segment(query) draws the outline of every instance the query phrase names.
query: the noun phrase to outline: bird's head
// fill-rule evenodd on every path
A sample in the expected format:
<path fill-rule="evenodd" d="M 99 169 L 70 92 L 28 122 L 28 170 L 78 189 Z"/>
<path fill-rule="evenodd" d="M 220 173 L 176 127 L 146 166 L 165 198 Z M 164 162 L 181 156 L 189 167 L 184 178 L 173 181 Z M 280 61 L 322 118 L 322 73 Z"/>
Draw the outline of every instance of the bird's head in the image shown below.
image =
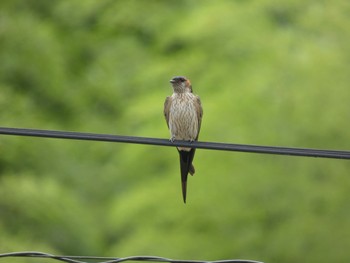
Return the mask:
<path fill-rule="evenodd" d="M 192 86 L 190 80 L 183 76 L 176 76 L 171 79 L 170 82 L 173 88 L 174 92 L 181 93 L 187 92 L 191 92 L 192 94 Z"/>

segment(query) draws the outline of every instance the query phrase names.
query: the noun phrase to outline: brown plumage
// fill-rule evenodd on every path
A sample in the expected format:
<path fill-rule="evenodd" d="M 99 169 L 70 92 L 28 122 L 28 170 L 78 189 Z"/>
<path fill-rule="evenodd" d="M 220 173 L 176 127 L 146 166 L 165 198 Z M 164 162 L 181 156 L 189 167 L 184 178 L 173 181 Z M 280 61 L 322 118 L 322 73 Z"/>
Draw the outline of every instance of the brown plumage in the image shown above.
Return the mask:
<path fill-rule="evenodd" d="M 199 96 L 192 93 L 192 86 L 189 80 L 186 77 L 180 76 L 179 77 L 175 77 L 170 80 L 173 90 L 172 96 L 167 97 L 164 106 L 164 114 L 171 136 L 170 141 L 179 140 L 195 141 L 198 140 L 203 112 Z M 183 147 L 177 147 L 179 153 L 183 199 L 186 204 L 187 181 L 188 173 L 192 175 L 196 172 L 192 163 L 195 153 L 195 149 Z"/>

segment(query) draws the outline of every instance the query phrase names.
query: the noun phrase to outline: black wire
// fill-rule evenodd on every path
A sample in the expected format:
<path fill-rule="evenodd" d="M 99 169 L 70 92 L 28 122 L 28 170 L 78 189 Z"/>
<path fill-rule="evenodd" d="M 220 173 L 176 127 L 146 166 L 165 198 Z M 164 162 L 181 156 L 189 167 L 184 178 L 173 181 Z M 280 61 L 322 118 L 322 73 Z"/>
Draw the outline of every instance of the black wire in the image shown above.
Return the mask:
<path fill-rule="evenodd" d="M 32 251 L 29 251 L 25 252 L 15 252 L 0 254 L 0 260 L 1 258 L 14 257 L 19 257 L 38 258 L 49 258 L 60 261 L 72 263 L 86 263 L 86 262 L 78 260 L 75 260 L 74 257 L 58 256 L 53 255 L 45 253 Z"/>
<path fill-rule="evenodd" d="M 247 152 L 265 154 L 287 155 L 296 156 L 344 159 L 350 159 L 350 151 L 334 150 L 308 149 L 309 148 L 296 148 L 272 146 L 263 146 L 240 144 L 217 143 L 213 142 L 199 142 L 177 141 L 171 142 L 166 139 L 150 138 L 142 137 L 126 136 L 103 134 L 61 131 L 47 130 L 32 129 L 14 128 L 0 127 L 0 134 L 7 135 L 27 136 L 40 137 L 53 138 L 96 141 L 117 142 L 163 146 L 175 146 L 197 148 L 215 150 Z"/>
<path fill-rule="evenodd" d="M 117 263 L 125 261 L 146 261 L 156 262 L 179 263 L 263 263 L 263 262 L 251 260 L 235 259 L 224 260 L 212 261 L 186 260 L 177 260 L 166 258 L 154 256 L 133 256 L 121 258 L 107 257 L 85 256 L 74 256 L 58 255 L 54 255 L 46 253 L 33 251 L 27 251 L 23 252 L 15 252 L 0 254 L 0 258 L 15 257 L 20 257 L 43 258 L 49 258 L 60 261 L 72 263 L 87 263 L 87 261 L 80 261 L 83 260 L 87 260 L 91 261 L 92 260 L 98 263 Z"/>

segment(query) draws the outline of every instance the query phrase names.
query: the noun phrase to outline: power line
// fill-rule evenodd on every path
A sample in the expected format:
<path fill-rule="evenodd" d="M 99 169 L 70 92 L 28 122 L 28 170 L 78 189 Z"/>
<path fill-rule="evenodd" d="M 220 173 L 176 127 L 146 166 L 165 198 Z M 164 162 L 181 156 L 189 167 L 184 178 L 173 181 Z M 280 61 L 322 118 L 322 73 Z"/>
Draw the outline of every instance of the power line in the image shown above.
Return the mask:
<path fill-rule="evenodd" d="M 154 256 L 133 256 L 121 258 L 109 257 L 84 256 L 76 256 L 54 255 L 50 254 L 41 252 L 31 251 L 24 252 L 16 252 L 0 254 L 0 258 L 16 257 L 39 258 L 49 258 L 55 260 L 72 263 L 85 263 L 93 261 L 97 263 L 118 263 L 126 261 L 140 261 L 155 262 L 178 263 L 263 263 L 263 262 L 251 260 L 235 259 L 224 260 L 212 261 L 186 260 L 177 260 L 166 258 Z M 87 260 L 89 261 L 82 261 Z"/>
<path fill-rule="evenodd" d="M 197 148 L 213 150 L 233 151 L 266 154 L 286 155 L 310 157 L 344 159 L 350 159 L 350 151 L 336 150 L 324 150 L 318 149 L 298 148 L 271 146 L 264 146 L 240 144 L 234 144 L 211 142 L 201 142 L 197 141 L 193 142 L 183 141 L 177 141 L 171 142 L 166 139 L 153 138 L 129 136 L 89 133 L 64 131 L 46 130 L 32 129 L 16 128 L 0 127 L 0 134 L 9 135 L 39 137 L 64 139 L 83 140 L 127 143 L 163 146 L 175 146 Z"/>

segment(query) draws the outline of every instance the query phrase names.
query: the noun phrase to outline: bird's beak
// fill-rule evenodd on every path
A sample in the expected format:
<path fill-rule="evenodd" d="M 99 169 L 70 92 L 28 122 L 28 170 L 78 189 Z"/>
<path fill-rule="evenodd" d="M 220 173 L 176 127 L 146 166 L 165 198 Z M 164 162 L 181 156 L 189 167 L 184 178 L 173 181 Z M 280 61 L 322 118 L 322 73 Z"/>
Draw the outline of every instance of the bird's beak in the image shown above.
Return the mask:
<path fill-rule="evenodd" d="M 171 78 L 170 83 L 175 83 L 175 81 L 176 80 L 172 79 Z"/>

